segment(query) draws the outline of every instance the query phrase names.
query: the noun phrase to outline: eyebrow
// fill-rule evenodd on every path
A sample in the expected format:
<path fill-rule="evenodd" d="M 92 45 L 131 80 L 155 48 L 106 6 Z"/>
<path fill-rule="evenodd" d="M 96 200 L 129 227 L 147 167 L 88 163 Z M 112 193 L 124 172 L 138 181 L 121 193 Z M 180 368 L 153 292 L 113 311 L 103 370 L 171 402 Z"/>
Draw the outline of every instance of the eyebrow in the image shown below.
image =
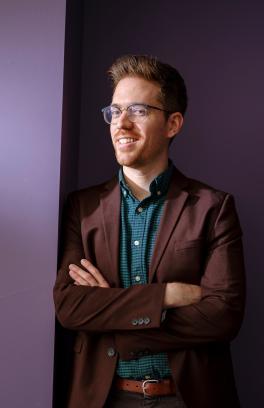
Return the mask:
<path fill-rule="evenodd" d="M 136 102 L 132 102 L 126 105 L 125 107 L 131 106 L 132 105 L 136 105 L 134 104 L 139 105 L 146 105 L 146 103 L 142 102 L 134 101 Z M 111 103 L 110 107 L 111 106 L 116 107 L 122 107 L 125 105 L 121 105 L 116 103 Z"/>

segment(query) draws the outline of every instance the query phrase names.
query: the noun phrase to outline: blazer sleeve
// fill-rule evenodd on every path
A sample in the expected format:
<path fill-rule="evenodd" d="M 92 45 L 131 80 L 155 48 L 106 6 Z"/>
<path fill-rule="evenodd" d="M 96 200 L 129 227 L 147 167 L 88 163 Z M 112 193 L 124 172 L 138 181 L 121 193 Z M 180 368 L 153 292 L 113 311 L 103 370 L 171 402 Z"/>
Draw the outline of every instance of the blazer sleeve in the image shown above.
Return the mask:
<path fill-rule="evenodd" d="M 189 348 L 211 342 L 229 342 L 237 335 L 243 319 L 245 300 L 245 275 L 242 242 L 241 238 L 242 234 L 235 206 L 233 196 L 226 194 L 217 213 L 209 238 L 205 265 L 201 280 L 202 296 L 201 301 L 195 304 L 168 310 L 165 320 L 159 329 L 147 331 L 128 333 L 116 333 L 116 339 L 121 358 L 127 359 L 131 358 L 128 350 L 143 350 L 147 349 L 153 352 L 168 351 L 183 348 Z"/>
<path fill-rule="evenodd" d="M 60 260 L 58 273 L 53 292 L 56 314 L 58 319 L 62 326 L 72 330 L 79 330 L 93 332 L 106 332 L 120 330 L 124 330 L 128 331 L 148 328 L 150 329 L 160 327 L 164 294 L 166 285 L 162 283 L 133 286 L 129 288 L 105 288 L 73 285 L 75 284 L 69 274 L 69 264 L 74 263 L 82 267 L 80 261 L 84 256 L 84 250 L 82 240 L 79 199 L 76 192 L 69 195 L 65 208 L 62 225 L 62 255 Z M 108 274 L 102 271 L 106 277 Z"/>

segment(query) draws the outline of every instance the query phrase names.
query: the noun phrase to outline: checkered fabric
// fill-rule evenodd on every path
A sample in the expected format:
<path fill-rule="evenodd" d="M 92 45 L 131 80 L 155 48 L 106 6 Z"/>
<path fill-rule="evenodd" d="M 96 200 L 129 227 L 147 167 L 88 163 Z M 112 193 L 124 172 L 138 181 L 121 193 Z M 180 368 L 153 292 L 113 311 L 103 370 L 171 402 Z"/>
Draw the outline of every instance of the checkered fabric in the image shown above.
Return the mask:
<path fill-rule="evenodd" d="M 148 271 L 154 247 L 158 227 L 161 219 L 165 198 L 169 185 L 173 169 L 173 165 L 170 161 L 168 169 L 152 181 L 150 185 L 150 196 L 141 201 L 137 200 L 133 195 L 126 184 L 122 169 L 119 172 L 119 179 L 121 191 L 121 216 L 120 239 L 119 270 L 122 287 L 126 288 L 132 285 L 140 285 L 148 283 Z M 159 354 L 143 356 L 129 361 L 119 360 L 116 374 L 123 378 L 141 379 L 156 378 L 156 379 L 169 377 L 171 374 L 166 353 L 159 353 Z"/>

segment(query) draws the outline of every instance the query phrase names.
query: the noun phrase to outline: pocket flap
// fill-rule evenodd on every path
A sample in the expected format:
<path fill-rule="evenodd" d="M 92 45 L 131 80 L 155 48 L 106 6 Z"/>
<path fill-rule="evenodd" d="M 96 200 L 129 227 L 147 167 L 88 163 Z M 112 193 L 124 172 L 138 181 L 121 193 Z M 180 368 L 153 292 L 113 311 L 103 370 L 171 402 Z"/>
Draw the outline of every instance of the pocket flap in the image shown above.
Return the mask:
<path fill-rule="evenodd" d="M 205 241 L 203 238 L 197 238 L 199 239 L 185 241 L 175 240 L 174 243 L 174 249 L 176 250 L 189 249 L 187 248 L 199 247 L 203 245 L 204 245 Z"/>

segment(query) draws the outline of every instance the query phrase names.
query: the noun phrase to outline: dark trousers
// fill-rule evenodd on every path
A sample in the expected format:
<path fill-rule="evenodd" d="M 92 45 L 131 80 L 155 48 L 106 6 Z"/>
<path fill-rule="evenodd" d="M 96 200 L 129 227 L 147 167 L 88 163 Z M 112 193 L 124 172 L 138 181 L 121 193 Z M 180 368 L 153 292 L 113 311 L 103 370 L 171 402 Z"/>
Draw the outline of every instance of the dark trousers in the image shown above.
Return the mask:
<path fill-rule="evenodd" d="M 104 408 L 140 408 L 144 407 L 153 408 L 187 408 L 186 404 L 185 404 L 180 395 L 174 396 L 150 397 L 144 397 L 143 394 L 129 392 L 127 391 L 111 390 Z"/>

